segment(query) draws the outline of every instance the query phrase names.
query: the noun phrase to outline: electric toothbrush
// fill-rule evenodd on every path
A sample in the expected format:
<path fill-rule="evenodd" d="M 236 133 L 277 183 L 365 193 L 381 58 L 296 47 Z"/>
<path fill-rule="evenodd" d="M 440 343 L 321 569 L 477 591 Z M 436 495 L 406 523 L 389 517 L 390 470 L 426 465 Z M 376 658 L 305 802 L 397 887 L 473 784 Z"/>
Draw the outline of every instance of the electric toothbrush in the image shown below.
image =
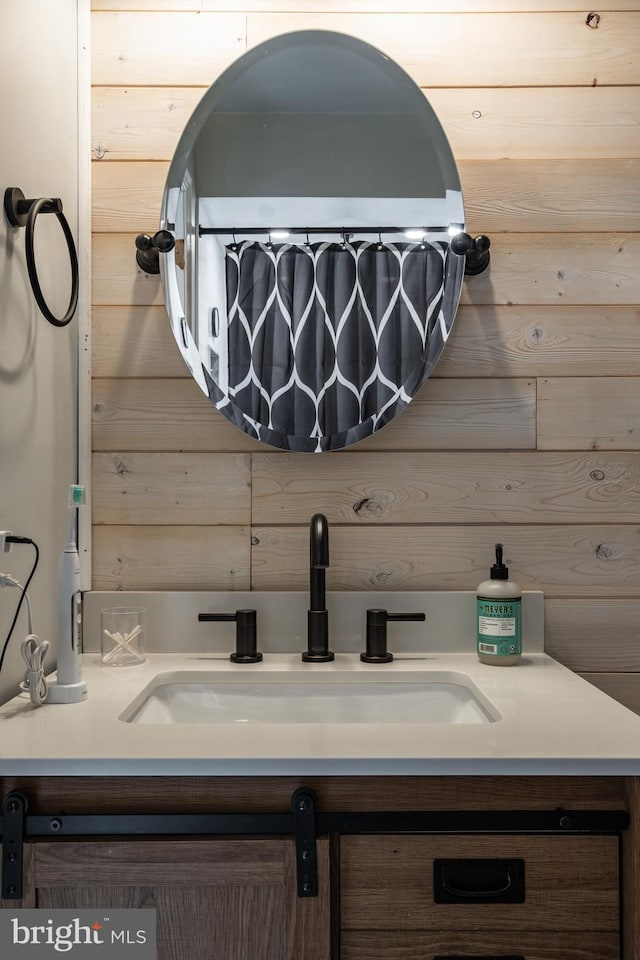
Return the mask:
<path fill-rule="evenodd" d="M 60 559 L 58 581 L 57 660 L 57 669 L 56 680 L 48 681 L 47 703 L 74 703 L 87 699 L 87 683 L 82 678 L 81 617 L 80 566 L 76 543 L 77 533 L 77 509 L 85 503 L 85 488 L 80 485 L 71 485 L 69 493 L 70 522 L 68 540 Z"/>

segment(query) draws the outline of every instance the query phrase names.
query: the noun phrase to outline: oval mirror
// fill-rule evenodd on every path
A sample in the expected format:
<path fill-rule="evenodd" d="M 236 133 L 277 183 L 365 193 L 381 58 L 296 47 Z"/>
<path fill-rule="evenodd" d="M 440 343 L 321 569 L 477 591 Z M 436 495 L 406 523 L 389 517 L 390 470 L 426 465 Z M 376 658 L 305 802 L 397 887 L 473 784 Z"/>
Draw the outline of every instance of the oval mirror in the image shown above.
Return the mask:
<path fill-rule="evenodd" d="M 339 449 L 364 438 L 392 420 L 413 397 L 438 360 L 451 329 L 460 297 L 466 257 L 451 250 L 450 238 L 464 230 L 463 201 L 455 162 L 441 125 L 421 90 L 396 63 L 368 44 L 343 34 L 306 30 L 280 36 L 250 50 L 224 72 L 203 97 L 183 133 L 170 166 L 162 202 L 161 228 L 174 234 L 176 247 L 160 256 L 164 295 L 174 335 L 193 377 L 221 413 L 250 436 L 282 449 L 311 452 Z"/>

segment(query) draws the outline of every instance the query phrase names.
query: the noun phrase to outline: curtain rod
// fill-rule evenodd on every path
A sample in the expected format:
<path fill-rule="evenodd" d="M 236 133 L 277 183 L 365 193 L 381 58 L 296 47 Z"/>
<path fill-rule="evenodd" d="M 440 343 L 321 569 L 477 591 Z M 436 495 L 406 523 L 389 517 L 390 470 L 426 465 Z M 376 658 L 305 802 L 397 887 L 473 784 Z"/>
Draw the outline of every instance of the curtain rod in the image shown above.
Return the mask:
<path fill-rule="evenodd" d="M 235 235 L 266 234 L 272 236 L 279 233 L 286 233 L 292 235 L 300 235 L 333 233 L 343 236 L 350 236 L 362 234 L 372 234 L 389 233 L 396 234 L 421 231 L 425 233 L 449 233 L 449 226 L 430 226 L 408 227 L 386 226 L 351 227 L 306 227 L 288 228 L 280 227 L 268 228 L 263 227 L 243 227 L 239 228 L 225 227 L 212 228 L 208 227 L 199 227 L 199 235 Z"/>

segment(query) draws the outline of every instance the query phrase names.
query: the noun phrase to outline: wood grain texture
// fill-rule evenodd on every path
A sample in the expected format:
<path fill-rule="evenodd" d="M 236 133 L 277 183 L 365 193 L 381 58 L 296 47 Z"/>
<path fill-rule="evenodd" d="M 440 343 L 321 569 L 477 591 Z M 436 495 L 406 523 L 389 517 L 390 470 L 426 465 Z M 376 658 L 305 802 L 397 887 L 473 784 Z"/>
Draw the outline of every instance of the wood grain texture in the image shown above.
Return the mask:
<path fill-rule="evenodd" d="M 115 161 L 92 163 L 92 228 L 95 233 L 105 232 L 109 233 L 129 231 L 140 232 L 140 225 L 145 223 L 149 225 L 144 232 L 153 232 L 159 225 L 161 204 L 169 163 L 164 161 Z"/>
<path fill-rule="evenodd" d="M 498 541 L 505 542 L 505 557 L 513 577 L 524 589 L 543 590 L 548 597 L 636 597 L 640 565 L 640 527 L 617 525 L 492 525 L 470 526 L 440 525 L 436 522 L 431 525 L 360 527 L 356 531 L 350 526 L 336 527 L 332 532 L 331 565 L 327 572 L 327 588 L 337 590 L 474 590 L 486 574 L 491 545 Z M 252 529 L 252 585 L 255 590 L 306 589 L 308 576 L 308 531 L 306 527 L 258 527 Z"/>
<path fill-rule="evenodd" d="M 260 841 L 210 840 L 200 839 L 187 841 L 157 840 L 43 843 L 37 852 L 38 904 L 41 908 L 155 908 L 156 914 L 158 956 L 166 960 L 182 960 L 186 956 L 198 960 L 219 956 L 234 960 L 285 960 L 288 904 L 284 878 L 284 842 L 279 839 Z M 305 960 L 325 960 L 312 946 L 304 955 Z"/>
<path fill-rule="evenodd" d="M 177 883 L 173 886 L 148 887 L 142 880 L 139 885 L 103 885 L 56 887 L 44 887 L 39 892 L 39 906 L 44 909 L 98 909 L 106 907 L 135 909 L 140 907 L 155 908 L 157 919 L 157 956 L 163 960 L 208 960 L 212 957 L 223 957 L 227 960 L 284 960 L 285 930 L 283 921 L 285 908 L 283 888 L 273 886 L 203 887 L 196 883 Z M 168 874 L 173 873 L 174 865 L 167 861 L 165 868 Z M 308 953 L 308 960 L 315 960 L 312 953 Z"/>
<path fill-rule="evenodd" d="M 535 444 L 535 383 L 523 380 L 434 380 L 426 383 L 417 397 L 394 423 L 359 444 L 361 450 L 492 448 L 534 449 Z M 261 450 L 264 446 L 237 429 L 215 409 L 193 381 L 181 379 L 110 379 L 93 381 L 93 450 L 122 449 L 156 451 Z"/>
<path fill-rule="evenodd" d="M 462 161 L 458 164 L 465 204 L 465 219 L 468 224 L 475 225 L 491 235 L 498 232 L 596 232 L 636 230 L 640 211 L 640 197 L 637 184 L 640 174 L 640 160 L 591 159 L 585 160 L 486 160 Z"/>
<path fill-rule="evenodd" d="M 445 130 L 456 160 L 465 171 L 464 161 L 496 160 L 603 159 L 639 158 L 640 149 L 636 128 L 640 119 L 637 91 L 634 87 L 502 88 L 473 86 L 462 88 L 426 88 L 424 92 Z M 97 160 L 170 161 L 180 136 L 197 104 L 208 89 L 207 85 L 196 87 L 141 86 L 113 87 L 94 87 L 92 94 L 92 157 Z M 606 184 L 608 192 L 615 188 L 615 184 Z"/>
<path fill-rule="evenodd" d="M 477 84 L 479 76 L 484 86 L 531 86 L 637 84 L 637 72 L 634 61 L 636 38 L 640 29 L 638 12 L 612 12 L 602 19 L 598 30 L 588 29 L 584 15 L 571 12 L 556 12 L 505 14 L 481 11 L 458 17 L 444 14 L 407 14 L 399 18 L 392 13 L 373 16 L 333 13 L 249 13 L 247 17 L 247 42 L 248 48 L 287 31 L 313 29 L 329 29 L 353 35 L 370 43 L 401 64 L 420 86 L 457 87 Z"/>
<path fill-rule="evenodd" d="M 640 278 L 636 266 L 640 259 L 640 237 L 636 234 L 589 233 L 585 234 L 538 234 L 529 233 L 492 236 L 491 266 L 488 271 L 468 280 L 463 287 L 461 302 L 480 304 L 576 304 L 609 306 L 619 304 L 637 305 L 640 298 Z M 472 233 L 483 232 L 482 220 L 467 224 Z"/>
<path fill-rule="evenodd" d="M 640 366 L 640 342 L 637 333 L 640 323 L 640 310 L 636 305 L 616 306 L 524 305 L 520 306 L 464 305 L 458 311 L 454 326 L 436 371 L 438 377 L 455 376 L 459 377 L 568 376 L 635 376 Z"/>
<path fill-rule="evenodd" d="M 169 506 L 180 468 L 190 473 L 206 453 L 221 465 L 221 495 L 214 506 L 206 495 L 206 475 L 176 493 L 172 522 L 189 513 L 204 540 L 222 531 L 214 512 L 241 499 L 219 457 L 249 453 L 254 461 L 252 504 L 255 525 L 295 532 L 292 523 L 306 526 L 305 510 L 324 510 L 333 524 L 331 577 L 339 584 L 475 584 L 477 570 L 484 574 L 486 547 L 505 521 L 532 583 L 550 587 L 548 636 L 554 655 L 584 672 L 638 671 L 632 585 L 637 574 L 636 433 L 640 291 L 638 213 L 640 4 L 635 0 L 605 0 L 595 30 L 578 0 L 446 0 L 246 0 L 93 0 L 93 149 L 94 211 L 93 302 L 94 449 L 100 468 L 124 450 L 127 456 L 176 455 L 173 467 L 156 470 L 148 497 L 140 489 L 121 529 L 167 530 L 167 549 L 185 550 L 180 524 L 146 524 Z M 490 271 L 465 281 L 459 316 L 436 373 L 397 421 L 344 454 L 308 459 L 264 448 L 232 427 L 193 385 L 165 320 L 160 283 L 136 269 L 132 239 L 156 227 L 166 168 L 185 123 L 207 88 L 238 54 L 270 35 L 309 26 L 342 30 L 376 44 L 416 78 L 439 116 L 460 167 L 470 232 L 489 232 L 492 242 Z M 260 544 L 254 545 L 254 587 L 304 581 L 288 555 L 292 540 L 261 559 Z M 158 583 L 192 582 L 193 571 L 176 567 L 158 572 Z M 97 567 L 110 583 L 117 553 L 102 558 L 100 539 L 93 544 Z M 294 550 L 298 569 L 306 566 L 306 538 L 300 529 Z M 445 573 L 432 569 L 426 553 L 445 549 Z M 599 638 L 606 625 L 621 641 L 603 650 Z M 582 599 L 598 604 L 591 621 L 579 612 Z M 118 495 L 110 477 L 104 480 L 116 517 Z M 343 525 L 348 538 L 340 562 L 335 549 Z"/>
<path fill-rule="evenodd" d="M 480 85 L 467 88 L 425 88 L 425 94 L 436 112 L 446 132 L 457 162 L 470 160 L 535 159 L 576 159 L 638 158 L 640 147 L 637 131 L 640 111 L 636 88 L 592 86 L 582 88 L 544 87 L 536 86 L 504 89 Z"/>
<path fill-rule="evenodd" d="M 490 932 L 430 932 L 414 931 L 403 933 L 376 930 L 372 931 L 343 931 L 341 938 L 341 960 L 422 960 L 436 956 L 459 957 L 471 956 L 488 957 L 526 956 L 526 960 L 619 960 L 619 938 L 617 934 L 594 933 L 591 929 L 582 936 L 558 932 Z"/>
<path fill-rule="evenodd" d="M 637 512 L 640 483 L 640 456 L 608 454 L 482 453 L 478 452 L 424 453 L 399 453 L 391 459 L 383 453 L 346 452 L 321 459 L 313 455 L 256 453 L 252 457 L 253 522 L 258 524 L 305 523 L 319 502 L 327 503 L 326 514 L 332 524 L 436 523 L 615 523 L 625 514 L 631 522 Z"/>
<path fill-rule="evenodd" d="M 467 304 L 461 307 L 435 374 L 438 378 L 566 376 L 634 376 L 640 367 L 640 340 L 637 335 L 640 319 L 640 309 L 634 305 L 613 307 L 597 306 L 544 305 L 504 306 Z M 189 378 L 190 374 L 175 342 L 164 306 L 94 306 L 92 314 L 92 373 L 95 378 Z"/>
<path fill-rule="evenodd" d="M 91 335 L 91 369 L 93 378 L 190 378 L 191 374 L 176 344 L 164 305 L 158 306 L 94 307 L 92 312 Z"/>
<path fill-rule="evenodd" d="M 94 86 L 92 92 L 91 150 L 93 159 L 107 162 L 112 160 L 171 161 L 179 139 L 200 99 L 208 89 L 208 85 L 197 87 L 171 87 L 163 86 L 128 86 L 124 87 Z M 96 163 L 91 166 L 95 174 L 102 163 Z"/>
<path fill-rule="evenodd" d="M 625 809 L 625 779 L 613 776 L 593 777 L 519 776 L 454 776 L 450 777 L 412 776 L 303 777 L 297 776 L 264 777 L 72 777 L 37 777 L 17 776 L 0 778 L 3 796 L 14 790 L 22 790 L 29 798 L 30 813 L 44 815 L 63 808 L 68 814 L 105 813 L 156 813 L 179 810 L 185 813 L 264 812 L 290 813 L 292 793 L 303 785 L 315 791 L 320 809 L 333 812 L 475 810 L 506 808 L 518 810 L 554 809 L 559 807 L 584 810 Z"/>
<path fill-rule="evenodd" d="M 246 18 L 242 12 L 145 12 L 129 8 L 121 13 L 94 11 L 91 20 L 92 84 L 133 84 L 153 85 L 154 81 L 178 85 L 208 84 L 245 51 L 246 45 Z"/>
<path fill-rule="evenodd" d="M 239 526 L 94 526 L 93 531 L 93 588 L 107 590 L 173 590 L 181 584 L 184 589 L 245 590 L 250 589 L 250 558 L 249 530 Z"/>
<path fill-rule="evenodd" d="M 222 839 L 77 841 L 36 844 L 34 873 L 39 907 L 45 908 L 132 907 L 156 907 L 158 954 L 164 960 L 181 960 L 185 956 L 199 960 L 217 956 L 233 960 L 329 960 L 329 839 L 321 837 L 317 843 L 318 897 L 298 899 L 294 838 L 254 839 Z"/>
<path fill-rule="evenodd" d="M 583 678 L 629 709 L 636 713 L 640 714 L 640 673 L 581 673 Z"/>
<path fill-rule="evenodd" d="M 616 675 L 627 671 L 640 674 L 640 601 L 636 598 L 596 599 L 586 598 L 579 601 L 567 599 L 548 599 L 545 604 L 545 651 L 571 669 L 580 672 L 606 672 L 616 682 L 624 683 L 624 677 Z M 636 695 L 636 705 L 640 707 L 640 688 Z M 631 676 L 632 685 L 636 684 L 637 677 Z"/>
<path fill-rule="evenodd" d="M 479 5 L 477 0 L 244 0 L 242 7 L 245 11 L 341 12 L 345 11 L 387 13 L 392 10 L 398 13 L 451 12 L 463 13 L 477 12 Z M 486 12 L 524 12 L 584 10 L 583 0 L 545 0 L 542 4 L 533 0 L 482 0 L 482 9 Z M 163 10 L 219 11 L 226 12 L 236 8 L 235 0 L 135 0 L 135 9 L 152 11 Z M 133 0 L 91 0 L 91 9 L 108 11 L 131 10 Z M 638 11 L 638 0 L 605 0 L 597 5 L 600 10 L 613 10 Z"/>
<path fill-rule="evenodd" d="M 530 380 L 452 380 L 432 378 L 425 383 L 414 399 L 394 422 L 358 444 L 359 451 L 387 450 L 466 449 L 533 449 L 535 445 L 535 383 Z"/>
<path fill-rule="evenodd" d="M 197 525 L 248 524 L 251 520 L 250 462 L 248 454 L 191 454 L 188 459 L 177 453 L 124 453 L 94 453 L 92 490 L 93 520 L 94 524 L 193 524 Z"/>
<path fill-rule="evenodd" d="M 146 839 L 109 841 L 99 840 L 82 840 L 37 843 L 35 865 L 36 887 L 94 883 L 97 876 L 103 884 L 119 884 L 172 885 L 178 880 L 174 871 L 167 871 L 167 863 L 174 862 L 181 883 L 197 883 L 203 886 L 214 886 L 230 884 L 282 884 L 284 880 L 284 840 L 231 839 L 163 840 Z"/>
<path fill-rule="evenodd" d="M 92 197 L 91 224 L 94 233 L 121 233 L 128 229 L 134 232 L 154 233 L 158 229 L 160 218 L 160 207 L 169 164 L 163 160 L 145 161 L 117 160 L 111 163 L 91 163 Z"/>
<path fill-rule="evenodd" d="M 532 160 L 491 160 L 460 161 L 458 165 L 465 202 L 466 221 L 490 235 L 499 232 L 581 232 L 634 231 L 640 214 L 640 199 L 637 188 L 640 171 L 640 159 Z M 92 224 L 94 232 L 141 232 L 141 224 L 158 225 L 160 217 L 160 208 L 168 167 L 165 161 L 92 163 Z"/>
<path fill-rule="evenodd" d="M 619 922 L 617 837 L 466 836 L 394 836 L 342 837 L 340 843 L 341 929 L 396 930 L 473 930 L 516 931 L 532 930 L 617 931 Z M 442 904 L 434 902 L 434 876 L 433 861 L 438 858 L 521 858 L 525 860 L 526 898 L 524 903 L 494 904 Z"/>
<path fill-rule="evenodd" d="M 640 430 L 638 426 L 638 412 L 640 401 L 640 377 L 580 378 L 544 378 L 538 381 L 537 445 L 540 450 L 636 450 L 640 449 Z M 635 512 L 626 519 L 633 522 L 640 520 L 640 512 L 637 506 Z"/>
<path fill-rule="evenodd" d="M 475 85 L 480 75 L 485 86 L 593 86 L 634 84 L 637 80 L 634 58 L 639 12 L 610 11 L 595 30 L 586 26 L 584 11 L 502 12 L 472 11 L 456 18 L 450 11 L 407 13 L 400 17 L 388 9 L 378 13 L 277 11 L 234 13 L 203 10 L 95 11 L 92 16 L 93 84 L 100 85 L 158 84 L 180 86 L 209 85 L 241 52 L 275 36 L 295 30 L 326 29 L 353 35 L 375 46 L 400 63 L 420 86 L 453 87 Z M 180 56 L 180 50 L 190 50 L 187 58 Z"/>
<path fill-rule="evenodd" d="M 640 259 L 640 236 L 636 233 L 579 233 L 561 234 L 511 233 L 492 237 L 490 270 L 467 280 L 463 287 L 461 304 L 491 305 L 508 304 L 569 305 L 636 306 L 640 300 L 640 275 L 636 267 Z M 135 233 L 149 229 L 148 223 L 129 233 L 93 234 L 93 303 L 99 305 L 150 305 L 163 303 L 160 279 L 143 273 L 136 265 L 134 243 Z M 473 233 L 483 232 L 484 227 L 481 221 L 467 224 Z"/>
<path fill-rule="evenodd" d="M 151 275 L 144 272 L 138 267 L 135 257 L 135 235 L 140 232 L 147 233 L 156 228 L 155 224 L 151 224 L 145 219 L 134 232 L 127 234 L 94 234 L 92 245 L 92 304 L 97 305 L 121 305 L 125 306 L 140 305 L 144 306 L 153 305 L 160 306 L 164 303 L 159 275 Z"/>
<path fill-rule="evenodd" d="M 121 380 L 94 380 L 92 408 L 94 451 L 118 450 L 143 451 L 247 451 L 260 449 L 261 445 L 236 428 L 221 414 L 215 410 L 196 384 L 190 379 L 125 379 Z"/>

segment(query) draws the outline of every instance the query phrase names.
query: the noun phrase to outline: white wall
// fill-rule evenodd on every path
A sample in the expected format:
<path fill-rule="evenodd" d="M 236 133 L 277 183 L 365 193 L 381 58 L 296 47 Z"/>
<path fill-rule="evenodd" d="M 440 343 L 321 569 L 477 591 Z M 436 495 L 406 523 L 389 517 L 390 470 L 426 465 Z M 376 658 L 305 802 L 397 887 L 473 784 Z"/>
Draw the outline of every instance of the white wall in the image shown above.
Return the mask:
<path fill-rule="evenodd" d="M 77 368 L 78 314 L 64 329 L 51 326 L 39 312 L 31 292 L 26 269 L 24 229 L 11 228 L 0 213 L 0 527 L 34 539 L 40 548 L 40 563 L 29 591 L 37 634 L 55 644 L 57 562 L 65 541 L 68 522 L 67 486 L 77 480 Z M 0 35 L 4 38 L 0 70 L 3 94 L 0 100 L 0 188 L 19 186 L 27 197 L 59 196 L 77 244 L 78 234 L 78 7 L 84 0 L 2 0 L 0 7 Z M 69 261 L 64 238 L 55 217 L 39 217 L 36 229 L 36 255 L 42 289 L 56 316 L 65 313 L 70 294 Z M 0 702 L 14 693 L 25 672 L 19 647 L 27 629 L 26 614 L 21 614 L 0 674 Z M 0 571 L 25 582 L 35 553 L 30 546 L 16 545 L 9 556 L 0 555 Z M 0 651 L 20 596 L 17 589 L 1 588 L 0 593 Z"/>

